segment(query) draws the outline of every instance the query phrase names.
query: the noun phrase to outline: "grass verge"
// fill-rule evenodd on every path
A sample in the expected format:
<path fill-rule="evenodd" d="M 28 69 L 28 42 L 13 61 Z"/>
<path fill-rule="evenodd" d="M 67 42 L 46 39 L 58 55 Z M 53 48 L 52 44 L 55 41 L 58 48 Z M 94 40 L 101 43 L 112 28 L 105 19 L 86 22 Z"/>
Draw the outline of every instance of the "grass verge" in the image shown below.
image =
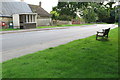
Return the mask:
<path fill-rule="evenodd" d="M 89 25 L 93 25 L 95 23 L 90 23 L 92 24 L 78 24 L 68 25 L 64 25 L 52 26 L 40 26 L 36 28 L 50 28 L 61 27 L 65 27 L 76 26 Z"/>
<path fill-rule="evenodd" d="M 0 29 L 0 31 L 9 31 L 18 30 L 22 30 L 20 29 Z"/>
<path fill-rule="evenodd" d="M 76 40 L 67 44 L 58 46 L 58 47 L 46 49 L 46 50 L 41 51 L 31 54 L 26 55 L 21 57 L 10 60 L 2 63 L 3 77 L 4 78 L 117 78 L 118 76 L 118 28 L 117 28 L 110 31 L 109 40 L 110 41 L 99 41 L 95 40 L 95 36 L 92 36 L 84 39 Z"/>

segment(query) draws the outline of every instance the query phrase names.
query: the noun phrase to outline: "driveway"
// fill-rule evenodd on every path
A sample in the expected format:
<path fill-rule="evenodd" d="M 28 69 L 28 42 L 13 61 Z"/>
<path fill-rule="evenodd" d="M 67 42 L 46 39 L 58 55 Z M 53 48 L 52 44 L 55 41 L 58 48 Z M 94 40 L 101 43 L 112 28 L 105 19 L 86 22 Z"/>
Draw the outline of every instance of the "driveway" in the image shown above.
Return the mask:
<path fill-rule="evenodd" d="M 101 29 L 108 28 L 113 28 L 117 27 L 117 25 L 111 24 L 96 24 L 92 25 L 80 26 L 76 26 L 60 29 L 50 30 L 34 31 L 30 32 L 14 33 L 0 35 L 0 41 L 2 46 L 1 47 L 2 61 L 0 62 L 4 61 L 14 58 L 22 56 L 28 54 L 36 52 L 42 50 L 52 47 L 53 47 L 63 44 L 67 43 L 74 40 L 79 39 L 85 38 L 96 34 L 96 31 L 100 31 Z"/>

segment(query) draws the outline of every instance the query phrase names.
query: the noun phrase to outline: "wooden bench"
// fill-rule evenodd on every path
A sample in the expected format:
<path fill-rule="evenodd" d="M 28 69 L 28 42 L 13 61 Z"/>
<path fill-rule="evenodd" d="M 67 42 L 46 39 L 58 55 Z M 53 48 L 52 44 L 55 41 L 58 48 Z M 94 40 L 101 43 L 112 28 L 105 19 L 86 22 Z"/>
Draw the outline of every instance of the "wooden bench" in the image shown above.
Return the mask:
<path fill-rule="evenodd" d="M 97 41 L 98 39 L 98 37 L 107 38 L 108 40 L 108 36 L 110 29 L 110 28 L 106 29 L 101 29 L 104 31 L 100 32 L 97 31 L 96 38 Z"/>

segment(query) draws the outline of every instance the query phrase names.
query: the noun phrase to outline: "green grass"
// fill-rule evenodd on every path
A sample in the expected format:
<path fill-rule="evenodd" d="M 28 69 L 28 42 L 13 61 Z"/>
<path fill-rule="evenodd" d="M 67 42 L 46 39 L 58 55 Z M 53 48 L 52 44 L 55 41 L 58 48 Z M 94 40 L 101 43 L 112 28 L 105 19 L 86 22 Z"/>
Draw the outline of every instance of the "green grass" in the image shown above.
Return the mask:
<path fill-rule="evenodd" d="M 3 74 L 3 78 L 117 78 L 118 76 L 118 28 L 117 28 L 110 31 L 109 40 L 110 41 L 99 41 L 95 40 L 95 36 L 92 36 L 84 39 L 76 40 L 64 45 L 60 45 L 60 46 L 54 48 L 52 47 L 48 49 L 34 53 L 35 54 L 28 54 L 28 55 L 17 58 L 4 62 L 3 62 L 2 66 Z"/>
<path fill-rule="evenodd" d="M 2 63 L 0 63 L 0 79 L 2 79 Z"/>
<path fill-rule="evenodd" d="M 19 29 L 0 29 L 0 31 L 10 31 L 17 30 L 21 30 Z"/>
<path fill-rule="evenodd" d="M 68 25 L 64 25 L 52 26 L 40 26 L 36 28 L 50 28 L 61 27 L 65 27 L 76 26 L 89 25 L 93 25 L 94 23 L 90 24 L 76 24 Z"/>
<path fill-rule="evenodd" d="M 117 25 L 118 25 L 118 23 L 114 23 Z"/>

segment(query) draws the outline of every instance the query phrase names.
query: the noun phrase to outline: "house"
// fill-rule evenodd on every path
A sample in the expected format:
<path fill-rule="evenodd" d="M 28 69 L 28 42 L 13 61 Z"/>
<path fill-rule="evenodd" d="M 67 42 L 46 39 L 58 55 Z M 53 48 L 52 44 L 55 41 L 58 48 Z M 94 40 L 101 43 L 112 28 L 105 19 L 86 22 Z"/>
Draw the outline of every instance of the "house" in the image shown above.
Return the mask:
<path fill-rule="evenodd" d="M 35 5 L 29 4 L 30 7 L 33 12 L 38 14 L 37 17 L 37 26 L 47 26 L 52 24 L 52 22 L 51 15 L 41 7 L 41 2 L 39 2 L 39 5 Z"/>
<path fill-rule="evenodd" d="M 28 4 L 22 1 L 23 2 L 12 0 L 0 0 L 0 5 L 2 5 L 1 9 L 0 10 L 0 22 L 4 22 L 5 24 L 5 25 L 1 27 L 3 28 L 9 28 L 10 23 L 13 23 L 14 28 L 27 29 L 31 28 L 35 28 L 37 23 L 37 13 L 33 13 L 29 6 L 28 5 Z"/>

